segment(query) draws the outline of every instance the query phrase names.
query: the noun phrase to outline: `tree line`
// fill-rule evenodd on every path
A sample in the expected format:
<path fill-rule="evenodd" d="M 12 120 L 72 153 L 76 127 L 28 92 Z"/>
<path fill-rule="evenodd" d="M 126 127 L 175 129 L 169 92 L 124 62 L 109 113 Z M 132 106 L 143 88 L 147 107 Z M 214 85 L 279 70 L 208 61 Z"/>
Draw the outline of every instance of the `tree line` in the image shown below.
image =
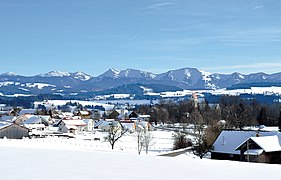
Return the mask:
<path fill-rule="evenodd" d="M 220 133 L 224 128 L 231 129 L 242 129 L 246 126 L 256 126 L 260 125 L 273 126 L 278 126 L 281 131 L 281 103 L 267 104 L 261 104 L 254 100 L 246 100 L 233 96 L 223 96 L 220 100 L 218 104 L 210 104 L 206 101 L 199 102 L 192 99 L 179 102 L 175 102 L 170 100 L 166 101 L 160 101 L 158 105 L 152 106 L 146 105 L 142 106 L 138 109 L 139 113 L 150 114 L 151 118 L 150 121 L 155 124 L 162 123 L 181 123 L 184 125 L 192 124 L 195 136 L 193 142 L 186 138 L 184 134 L 179 133 L 174 136 L 174 149 L 183 148 L 188 146 L 192 146 L 193 152 L 202 158 L 206 152 L 207 152 L 211 149 L 214 142 Z"/>
<path fill-rule="evenodd" d="M 246 100 L 242 99 L 237 96 L 222 96 L 218 104 L 210 104 L 206 101 L 199 102 L 196 108 L 197 112 L 195 109 L 194 100 L 188 100 L 177 102 L 170 100 L 160 100 L 159 104 L 154 106 L 148 105 L 143 105 L 138 108 L 138 113 L 143 114 L 149 114 L 151 117 L 150 121 L 156 124 L 161 123 L 176 123 L 193 124 L 193 117 L 198 115 L 202 116 L 202 121 L 204 125 L 212 125 L 219 122 L 221 120 L 225 120 L 225 128 L 237 129 L 241 129 L 245 126 L 255 126 L 259 125 L 272 126 L 278 126 L 279 116 L 280 118 L 281 103 L 267 104 L 261 104 L 254 100 Z"/>

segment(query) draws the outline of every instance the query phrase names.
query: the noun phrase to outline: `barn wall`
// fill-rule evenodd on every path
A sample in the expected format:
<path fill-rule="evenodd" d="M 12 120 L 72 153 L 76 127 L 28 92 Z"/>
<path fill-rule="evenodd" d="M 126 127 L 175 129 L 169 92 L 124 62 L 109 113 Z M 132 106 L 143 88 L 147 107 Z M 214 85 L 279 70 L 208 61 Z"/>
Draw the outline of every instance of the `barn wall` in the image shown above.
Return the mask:
<path fill-rule="evenodd" d="M 270 154 L 266 153 L 262 153 L 259 157 L 259 162 L 262 163 L 270 163 Z"/>
<path fill-rule="evenodd" d="M 240 161 L 240 155 L 238 154 L 229 154 L 225 153 L 211 152 L 211 159 L 224 160 L 231 160 Z"/>
<path fill-rule="evenodd" d="M 5 128 L 1 129 L 0 130 L 0 138 L 4 138 L 5 137 L 9 139 L 22 139 L 23 137 L 27 137 L 29 136 L 29 132 L 28 129 L 24 128 L 14 124 L 11 125 Z"/>

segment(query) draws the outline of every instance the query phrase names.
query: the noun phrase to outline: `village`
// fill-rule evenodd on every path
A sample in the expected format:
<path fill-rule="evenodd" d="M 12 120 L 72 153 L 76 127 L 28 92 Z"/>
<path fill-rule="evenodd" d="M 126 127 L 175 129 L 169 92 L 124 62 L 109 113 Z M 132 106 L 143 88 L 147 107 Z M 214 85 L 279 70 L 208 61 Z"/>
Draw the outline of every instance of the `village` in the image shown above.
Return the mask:
<path fill-rule="evenodd" d="M 115 143 L 119 146 L 114 149 L 120 150 L 137 151 L 136 135 L 142 132 L 146 132 L 150 137 L 149 151 L 154 152 L 170 151 L 172 148 L 172 132 L 160 130 L 156 132 L 156 128 L 149 123 L 150 115 L 139 114 L 132 110 L 127 110 L 132 107 L 119 107 L 110 106 L 106 109 L 101 106 L 93 106 L 86 108 L 78 103 L 68 102 L 62 106 L 56 106 L 47 102 L 43 102 L 46 106 L 40 105 L 33 109 L 23 109 L 1 105 L 0 130 L 0 138 L 4 139 L 22 139 L 26 141 L 39 143 L 45 141 L 45 146 L 48 146 L 46 140 L 74 145 L 80 144 L 91 149 L 98 149 L 102 150 L 109 149 L 113 149 L 113 145 L 109 144 L 107 139 L 110 133 L 114 133 L 113 135 L 119 136 L 119 130 L 122 134 L 122 143 L 117 142 Z M 113 143 L 121 138 L 121 136 L 116 138 Z M 148 153 L 148 146 L 145 151 Z M 152 135 L 156 137 L 152 139 Z M 159 132 L 161 137 L 158 136 Z"/>
<path fill-rule="evenodd" d="M 91 150 L 96 150 L 109 151 L 114 149 L 118 151 L 131 152 L 141 154 L 142 151 L 151 154 L 169 156 L 173 157 L 184 154 L 194 156 L 194 148 L 198 137 L 198 133 L 194 124 L 183 127 L 183 124 L 156 124 L 150 120 L 150 114 L 140 114 L 135 111 L 133 106 L 127 104 L 121 105 L 104 105 L 104 108 L 101 104 L 95 105 L 88 105 L 82 106 L 83 102 L 67 101 L 60 102 L 58 106 L 54 101 L 45 101 L 40 103 L 35 102 L 34 109 L 23 109 L 19 107 L 10 107 L 5 105 L 1 105 L 0 130 L 1 146 L 15 143 L 7 140 L 18 139 L 17 144 L 25 144 L 32 143 L 28 146 L 38 146 L 49 147 L 54 146 L 58 147 L 79 148 Z M 228 160 L 265 163 L 281 164 L 281 133 L 277 127 L 256 126 L 258 127 L 246 127 L 240 130 L 234 129 L 223 129 L 214 140 L 213 144 L 208 152 L 201 157 L 222 160 Z M 177 133 L 183 133 L 194 146 L 184 148 L 175 151 L 175 138 Z M 198 100 L 196 95 L 193 100 L 197 106 Z M 219 121 L 220 125 L 226 122 Z"/>
<path fill-rule="evenodd" d="M 20 139 L 24 137 L 35 137 L 58 136 L 63 136 L 73 138 L 77 135 L 85 133 L 86 134 L 93 134 L 97 131 L 107 132 L 112 124 L 118 119 L 118 126 L 125 128 L 131 133 L 135 131 L 137 126 L 142 126 L 146 130 L 151 130 L 152 127 L 149 123 L 150 115 L 139 115 L 133 111 L 122 109 L 114 109 L 106 110 L 102 107 L 97 107 L 100 109 L 83 109 L 82 105 L 73 103 L 73 105 L 64 105 L 65 110 L 52 109 L 47 110 L 45 106 L 40 106 L 35 109 L 25 109 L 1 106 L 1 115 L 0 119 L 1 123 L 1 129 L 4 129 L 10 132 L 9 128 L 17 131 L 9 133 L 1 133 L 1 138 L 5 137 L 13 139 Z M 16 108 L 19 112 L 14 112 Z"/>

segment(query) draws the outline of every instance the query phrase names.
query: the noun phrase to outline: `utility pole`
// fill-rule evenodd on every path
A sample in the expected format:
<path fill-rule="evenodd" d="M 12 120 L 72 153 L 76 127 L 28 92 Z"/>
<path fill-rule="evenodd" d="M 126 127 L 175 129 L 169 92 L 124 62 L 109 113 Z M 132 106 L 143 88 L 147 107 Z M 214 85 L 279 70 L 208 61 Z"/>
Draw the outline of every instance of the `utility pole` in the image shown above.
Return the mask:
<path fill-rule="evenodd" d="M 249 163 L 249 142 L 250 138 L 247 142 L 247 160 Z"/>

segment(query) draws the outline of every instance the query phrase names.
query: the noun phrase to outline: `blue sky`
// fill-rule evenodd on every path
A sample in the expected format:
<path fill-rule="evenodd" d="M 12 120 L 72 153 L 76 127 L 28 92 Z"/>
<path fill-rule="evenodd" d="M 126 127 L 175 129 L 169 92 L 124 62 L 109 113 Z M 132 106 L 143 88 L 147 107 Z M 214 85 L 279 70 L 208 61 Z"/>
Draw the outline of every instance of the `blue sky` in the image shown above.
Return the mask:
<path fill-rule="evenodd" d="M 160 73 L 168 70 L 186 67 L 196 67 L 211 72 L 229 73 L 234 72 L 250 73 L 263 71 L 268 73 L 281 72 L 281 0 L 275 0 L 131 0 L 14 0 L 0 0 L 0 73 L 9 72 L 25 75 L 34 75 L 54 70 L 73 72 L 82 71 L 95 76 L 100 74 L 110 68 L 123 69 L 129 68 L 145 70 L 156 73 Z"/>

